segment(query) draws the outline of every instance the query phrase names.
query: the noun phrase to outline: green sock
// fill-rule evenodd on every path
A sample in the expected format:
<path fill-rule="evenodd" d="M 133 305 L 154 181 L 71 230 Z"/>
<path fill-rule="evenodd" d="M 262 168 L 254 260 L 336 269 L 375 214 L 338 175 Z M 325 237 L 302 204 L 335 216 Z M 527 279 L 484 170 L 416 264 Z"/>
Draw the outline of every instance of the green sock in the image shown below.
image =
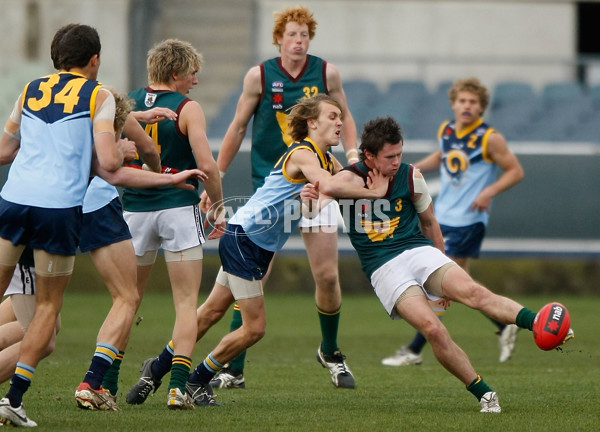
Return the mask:
<path fill-rule="evenodd" d="M 533 322 L 535 318 L 536 313 L 527 308 L 523 307 L 519 312 L 516 318 L 516 325 L 521 328 L 526 328 L 524 329 L 532 330 Z"/>
<path fill-rule="evenodd" d="M 237 373 L 243 373 L 245 364 L 246 352 L 245 350 L 229 362 L 229 369 L 230 369 Z M 234 306 L 232 320 L 230 324 L 230 331 L 234 331 L 242 325 L 242 316 L 237 303 Z"/>
<path fill-rule="evenodd" d="M 171 373 L 169 385 L 169 389 L 174 388 L 179 388 L 182 393 L 185 393 L 185 389 L 186 383 L 190 374 L 191 366 L 191 358 L 185 356 L 179 355 L 174 355 L 173 358 Z"/>
<path fill-rule="evenodd" d="M 480 375 L 477 375 L 477 378 L 470 384 L 465 388 L 469 391 L 477 398 L 478 402 L 484 394 L 488 392 L 493 391 L 481 377 Z"/>
<path fill-rule="evenodd" d="M 105 374 L 102 383 L 102 387 L 110 391 L 113 396 L 117 396 L 118 386 L 118 380 L 120 368 L 124 354 L 124 351 L 119 351 L 118 355 L 113 362 L 111 366 Z"/>
<path fill-rule="evenodd" d="M 337 348 L 338 350 L 337 338 L 340 316 L 340 309 L 330 313 L 324 311 L 317 306 L 317 310 L 319 318 L 322 336 L 321 349 L 324 354 L 332 354 Z"/>

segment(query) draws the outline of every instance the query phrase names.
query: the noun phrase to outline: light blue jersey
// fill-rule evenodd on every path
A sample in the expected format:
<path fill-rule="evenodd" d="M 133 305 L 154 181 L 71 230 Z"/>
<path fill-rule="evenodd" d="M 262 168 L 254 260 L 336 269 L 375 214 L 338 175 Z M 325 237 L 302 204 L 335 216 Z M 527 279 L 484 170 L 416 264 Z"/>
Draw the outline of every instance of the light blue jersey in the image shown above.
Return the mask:
<path fill-rule="evenodd" d="M 89 179 L 91 165 L 93 141 L 92 118 L 96 95 L 100 85 L 97 81 L 88 80 L 81 75 L 69 73 L 56 73 L 34 80 L 26 86 L 22 97 L 23 103 L 20 129 L 21 137 L 19 150 L 11 166 L 7 180 L 1 192 L 2 198 L 13 203 L 44 208 L 70 208 L 82 205 Z"/>
<path fill-rule="evenodd" d="M 83 214 L 93 212 L 105 206 L 115 198 L 119 196 L 117 189 L 100 177 L 95 176 L 90 183 L 84 196 L 83 209 Z"/>
<path fill-rule="evenodd" d="M 307 179 L 293 179 L 288 176 L 285 169 L 285 164 L 292 153 L 299 149 L 310 149 L 318 159 L 322 168 L 332 173 L 333 167 L 331 156 L 328 152 L 324 154 L 319 149 L 308 137 L 303 142 L 294 142 L 279 160 L 265 181 L 264 185 L 259 188 L 245 205 L 239 209 L 229 221 L 230 225 L 240 225 L 253 243 L 269 251 L 276 251 L 282 248 L 291 234 L 297 227 L 301 218 L 301 211 L 300 192 L 306 183 Z"/>
<path fill-rule="evenodd" d="M 456 130 L 454 121 L 442 123 L 438 133 L 438 139 L 442 154 L 442 162 L 440 168 L 441 188 L 434 204 L 435 216 L 440 224 L 455 227 L 461 227 L 480 222 L 487 226 L 489 219 L 489 211 L 471 211 L 472 203 L 482 190 L 497 179 L 497 164 L 492 161 L 487 154 L 488 137 L 495 130 L 481 120 L 467 129 L 460 132 Z"/>

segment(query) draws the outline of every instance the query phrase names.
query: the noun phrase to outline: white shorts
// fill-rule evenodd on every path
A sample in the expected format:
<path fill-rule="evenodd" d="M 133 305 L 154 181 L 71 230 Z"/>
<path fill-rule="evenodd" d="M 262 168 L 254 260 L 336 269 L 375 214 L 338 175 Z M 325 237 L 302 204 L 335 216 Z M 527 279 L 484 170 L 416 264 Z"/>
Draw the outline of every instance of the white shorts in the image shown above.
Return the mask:
<path fill-rule="evenodd" d="M 35 268 L 17 263 L 16 267 L 9 285 L 6 290 L 4 295 L 7 296 L 15 294 L 21 294 L 30 295 L 35 294 Z"/>
<path fill-rule="evenodd" d="M 299 223 L 299 228 L 319 227 L 324 226 L 333 227 L 337 230 L 338 225 L 343 222 L 339 209 L 339 205 L 336 200 L 332 200 L 326 205 L 321 210 L 314 218 L 307 218 L 303 215 Z"/>
<path fill-rule="evenodd" d="M 453 261 L 436 248 L 432 246 L 423 246 L 405 251 L 378 268 L 371 276 L 371 283 L 377 295 L 385 309 L 392 319 L 402 319 L 396 312 L 395 306 L 400 296 L 408 287 L 416 285 L 422 287 L 424 293 L 429 300 L 439 300 L 441 293 L 429 293 L 424 287 L 426 281 L 433 272 L 444 265 Z"/>
<path fill-rule="evenodd" d="M 17 264 L 10 283 L 5 293 L 5 296 L 11 296 L 12 307 L 16 317 L 23 330 L 26 331 L 33 317 L 35 309 L 35 268 L 20 264 Z"/>
<path fill-rule="evenodd" d="M 216 278 L 216 283 L 228 288 L 229 288 L 235 300 L 246 299 L 263 296 L 262 280 L 255 279 L 251 281 L 242 278 L 226 272 L 221 267 Z"/>
<path fill-rule="evenodd" d="M 129 227 L 136 256 L 142 256 L 147 252 L 162 249 L 172 252 L 179 252 L 203 244 L 205 240 L 200 209 L 198 205 L 180 207 L 149 212 L 124 212 L 123 216 Z"/>

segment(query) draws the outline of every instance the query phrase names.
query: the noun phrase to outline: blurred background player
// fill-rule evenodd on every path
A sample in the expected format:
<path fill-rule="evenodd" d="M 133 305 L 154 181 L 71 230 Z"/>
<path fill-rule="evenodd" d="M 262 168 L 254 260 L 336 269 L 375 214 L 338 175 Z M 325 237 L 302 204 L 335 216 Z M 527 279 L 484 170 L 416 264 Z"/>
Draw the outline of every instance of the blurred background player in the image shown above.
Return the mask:
<path fill-rule="evenodd" d="M 249 122 L 253 117 L 251 156 L 253 186 L 255 191 L 263 184 L 266 177 L 292 141 L 288 131 L 287 112 L 299 99 L 313 96 L 318 93 L 327 93 L 340 103 L 344 116 L 342 140 L 348 162 L 358 161 L 358 154 L 356 148 L 356 125 L 348 107 L 340 75 L 336 66 L 308 53 L 310 42 L 315 36 L 317 23 L 311 11 L 303 6 L 294 6 L 274 13 L 273 44 L 278 48 L 280 55 L 251 68 L 246 74 L 234 117 L 225 134 L 217 161 L 220 172 L 224 175 L 238 151 L 246 133 Z M 337 203 L 333 202 L 314 219 L 303 219 L 300 224 L 302 234 L 315 284 L 315 299 L 322 340 L 317 350 L 317 360 L 331 373 L 331 380 L 336 387 L 354 388 L 355 380 L 337 343 L 342 297 L 338 271 L 337 231 L 339 210 Z M 217 375 L 212 385 L 220 388 L 245 387 L 244 369 L 245 351 Z M 243 324 L 239 306 L 235 304 L 230 329 L 234 330 Z M 203 210 L 207 209 L 210 202 L 203 196 Z"/>
<path fill-rule="evenodd" d="M 454 114 L 454 121 L 445 121 L 440 125 L 437 137 L 440 148 L 413 165 L 424 173 L 440 170 L 441 188 L 435 202 L 435 214 L 443 235 L 446 254 L 469 273 L 469 258 L 478 258 L 490 215 L 492 200 L 495 196 L 517 184 L 525 175 L 516 156 L 510 150 L 503 135 L 482 120 L 489 101 L 489 91 L 475 77 L 456 80 L 449 91 L 449 101 Z M 424 336 L 417 332 L 410 344 L 397 351 L 395 355 L 383 359 L 382 364 L 390 366 L 417 365 L 423 362 L 421 352 L 426 342 Z M 499 361 L 504 362 L 509 359 L 514 349 L 518 328 L 514 325 L 509 325 L 490 319 L 496 325 L 499 338 L 500 354 Z M 434 308 L 440 317 L 444 313 L 444 309 Z M 503 173 L 498 176 L 498 169 Z"/>

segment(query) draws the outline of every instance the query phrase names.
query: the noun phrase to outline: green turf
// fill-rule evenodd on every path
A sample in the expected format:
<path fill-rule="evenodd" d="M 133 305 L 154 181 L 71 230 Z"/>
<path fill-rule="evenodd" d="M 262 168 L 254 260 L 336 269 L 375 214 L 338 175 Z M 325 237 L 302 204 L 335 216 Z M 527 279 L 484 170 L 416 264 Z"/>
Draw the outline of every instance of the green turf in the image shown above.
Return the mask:
<path fill-rule="evenodd" d="M 497 342 L 493 327 L 481 314 L 458 304 L 452 305 L 444 320 L 455 340 L 465 349 L 476 369 L 498 393 L 503 410 L 502 414 L 479 414 L 477 401 L 458 380 L 445 371 L 435 360 L 428 345 L 424 351 L 424 363 L 418 366 L 396 368 L 381 366 L 380 360 L 408 341 L 413 332 L 405 322 L 390 321 L 374 295 L 347 295 L 344 299 L 339 342 L 356 377 L 357 389 L 335 389 L 330 381 L 328 372 L 316 362 L 315 352 L 320 339 L 313 295 L 267 295 L 267 332 L 265 338 L 248 352 L 246 372 L 247 389 L 216 391 L 222 407 L 199 407 L 193 411 L 171 412 L 166 407 L 166 385 L 141 406 L 128 406 L 124 401 L 127 390 L 139 377 L 138 369 L 145 358 L 157 354 L 170 337 L 173 316 L 170 295 L 152 292 L 146 296 L 138 314 L 143 320 L 133 327 L 131 339 L 122 367 L 119 395 L 122 412 L 94 412 L 77 409 L 73 397 L 74 390 L 86 371 L 94 348 L 95 336 L 110 302 L 108 296 L 98 293 L 67 292 L 63 308 L 62 327 L 55 352 L 38 366 L 32 386 L 25 396 L 27 414 L 45 431 L 388 431 L 561 431 L 599 431 L 598 400 L 600 393 L 600 346 L 598 342 L 600 297 L 553 296 L 569 308 L 577 338 L 561 351 L 544 352 L 536 348 L 528 331 L 520 331 L 514 357 L 507 363 L 499 364 Z M 196 347 L 194 363 L 202 359 L 228 329 L 230 313 Z M 519 301 L 536 310 L 551 299 L 547 297 L 519 297 Z M 5 382 L 0 390 L 3 394 L 9 386 Z"/>

